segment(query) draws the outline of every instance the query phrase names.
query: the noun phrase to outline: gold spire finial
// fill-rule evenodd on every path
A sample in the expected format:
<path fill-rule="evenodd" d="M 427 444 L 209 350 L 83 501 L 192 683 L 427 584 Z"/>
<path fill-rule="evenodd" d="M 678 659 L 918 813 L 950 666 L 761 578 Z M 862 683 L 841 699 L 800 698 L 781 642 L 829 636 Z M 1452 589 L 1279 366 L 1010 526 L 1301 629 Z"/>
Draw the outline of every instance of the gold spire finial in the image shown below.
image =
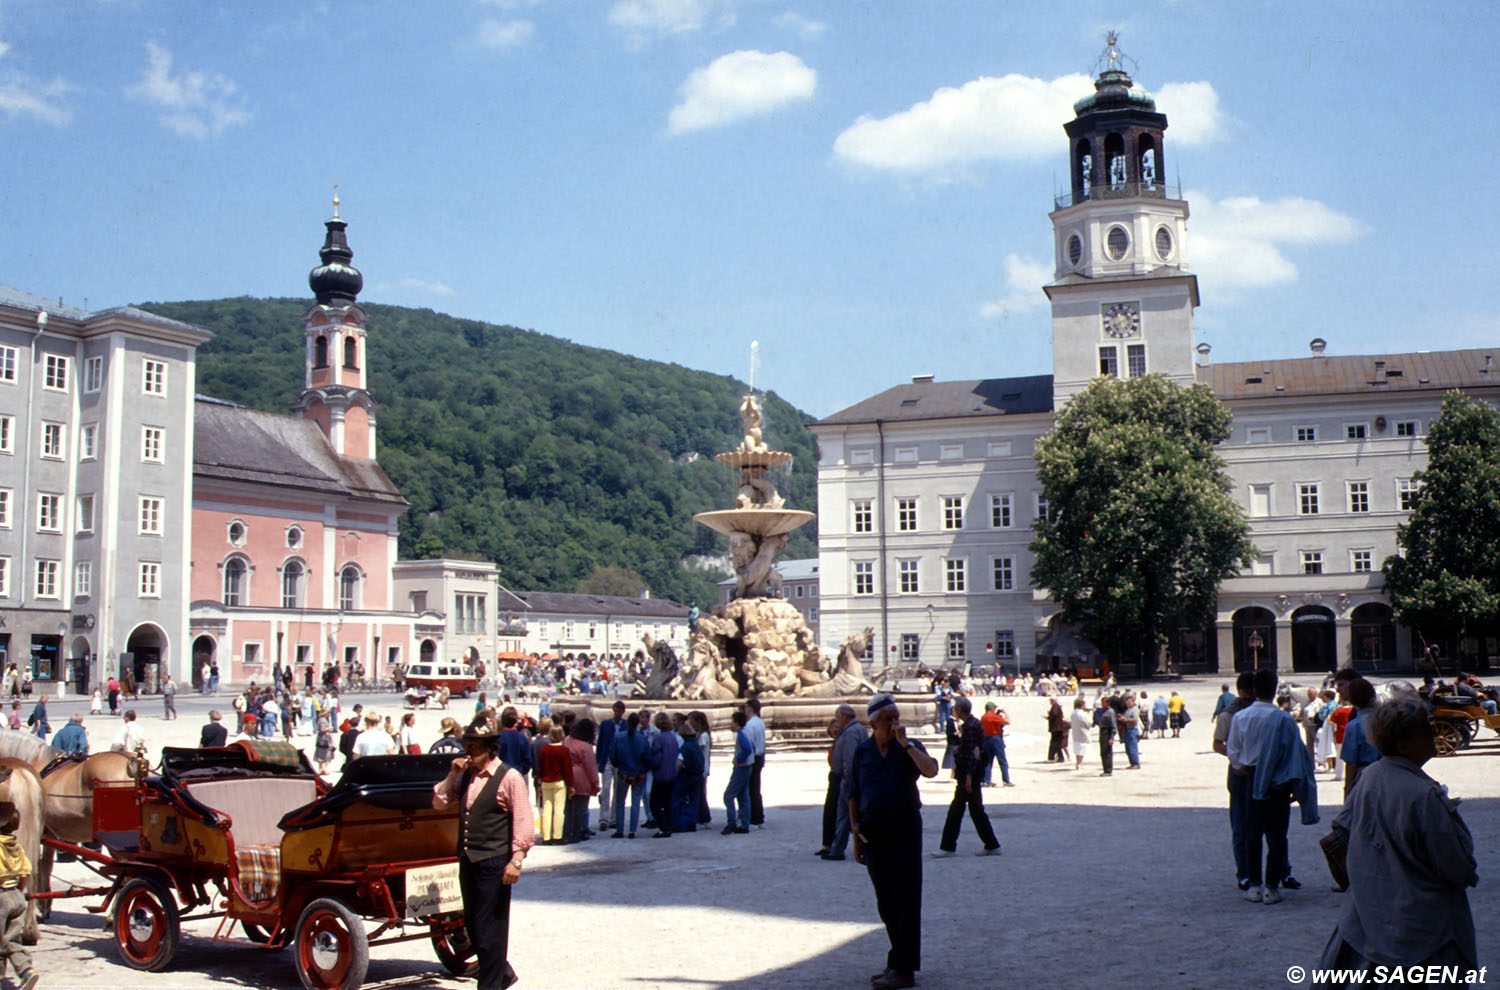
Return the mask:
<path fill-rule="evenodd" d="M 333 203 L 333 216 L 336 220 L 339 218 L 338 208 L 340 203 L 340 199 L 338 193 L 338 183 L 334 183 L 333 186 L 334 191 L 332 203 Z"/>

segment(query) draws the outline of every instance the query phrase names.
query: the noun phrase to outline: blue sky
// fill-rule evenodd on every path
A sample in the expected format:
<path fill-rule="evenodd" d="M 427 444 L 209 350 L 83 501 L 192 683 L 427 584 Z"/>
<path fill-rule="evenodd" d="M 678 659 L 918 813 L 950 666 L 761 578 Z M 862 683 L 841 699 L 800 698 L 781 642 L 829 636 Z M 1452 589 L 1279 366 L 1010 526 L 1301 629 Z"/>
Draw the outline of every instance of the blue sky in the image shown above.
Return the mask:
<path fill-rule="evenodd" d="M 461 0 L 421 3 L 0 2 L 0 283 L 96 309 L 132 302 L 240 295 L 304 296 L 336 181 L 369 301 L 423 306 L 745 378 L 751 340 L 760 341 L 757 382 L 820 416 L 924 371 L 947 380 L 1050 372 L 1050 319 L 1040 284 L 1051 276 L 1050 198 L 1066 177 L 1065 122 L 1111 27 L 1168 119 L 1167 170 L 1192 204 L 1187 256 L 1202 285 L 1197 330 L 1219 361 L 1303 355 L 1315 335 L 1338 354 L 1495 344 L 1496 183 L 1482 168 L 1500 142 L 1492 79 L 1500 6 L 1492 3 L 1015 3 L 710 0 Z"/>

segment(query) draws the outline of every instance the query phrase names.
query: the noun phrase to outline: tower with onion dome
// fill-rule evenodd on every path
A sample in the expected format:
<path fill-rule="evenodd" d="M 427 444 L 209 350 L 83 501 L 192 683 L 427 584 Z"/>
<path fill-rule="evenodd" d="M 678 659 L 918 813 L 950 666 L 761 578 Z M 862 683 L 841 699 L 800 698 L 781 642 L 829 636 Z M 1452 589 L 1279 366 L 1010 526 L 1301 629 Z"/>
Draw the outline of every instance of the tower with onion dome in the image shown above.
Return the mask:
<path fill-rule="evenodd" d="M 356 302 L 364 277 L 352 264 L 353 253 L 346 240 L 347 222 L 338 215 L 339 199 L 336 193 L 333 199 L 333 216 L 325 222 L 325 241 L 319 252 L 321 263 L 310 272 L 308 280 L 316 301 L 304 316 L 306 353 L 305 389 L 293 407 L 302 418 L 317 420 L 337 453 L 353 458 L 374 459 L 376 455 L 375 403 L 367 390 L 366 315 Z"/>

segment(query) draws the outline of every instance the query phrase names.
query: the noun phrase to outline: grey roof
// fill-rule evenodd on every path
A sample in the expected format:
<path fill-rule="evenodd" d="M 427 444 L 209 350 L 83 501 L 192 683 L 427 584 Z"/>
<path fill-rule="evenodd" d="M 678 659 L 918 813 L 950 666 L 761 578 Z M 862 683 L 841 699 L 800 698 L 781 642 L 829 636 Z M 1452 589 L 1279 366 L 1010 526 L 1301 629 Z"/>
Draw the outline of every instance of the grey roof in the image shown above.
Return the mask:
<path fill-rule="evenodd" d="M 1343 394 L 1384 394 L 1500 385 L 1500 347 L 1396 354 L 1317 356 L 1289 359 L 1214 364 L 1197 370 L 1197 381 L 1210 385 L 1221 400 Z"/>
<path fill-rule="evenodd" d="M 921 382 L 898 385 L 816 422 L 812 426 L 958 418 L 1052 412 L 1052 375 L 1035 375 L 1022 377 L 946 382 Z"/>
<path fill-rule="evenodd" d="M 526 609 L 533 613 L 586 615 L 635 616 L 643 618 L 674 619 L 686 619 L 688 607 L 667 599 L 542 592 L 512 591 L 508 592 L 522 603 Z M 506 610 L 502 603 L 500 611 Z"/>
<path fill-rule="evenodd" d="M 315 421 L 246 409 L 199 397 L 195 403 L 194 436 L 194 477 L 290 487 L 405 506 L 406 502 L 376 461 L 345 457 L 337 454 Z"/>
<path fill-rule="evenodd" d="M 133 322 L 181 330 L 187 330 L 206 337 L 213 336 L 210 332 L 195 325 L 171 319 L 131 306 L 114 307 L 93 312 L 8 286 L 0 286 L 0 305 L 31 311 L 45 310 L 49 315 L 63 318 L 78 323 L 98 322 L 112 317 L 128 319 Z"/>
<path fill-rule="evenodd" d="M 0 305 L 29 310 L 45 310 L 49 313 L 80 321 L 87 319 L 92 314 L 81 308 L 62 304 L 59 300 L 50 299 L 7 286 L 0 285 Z"/>

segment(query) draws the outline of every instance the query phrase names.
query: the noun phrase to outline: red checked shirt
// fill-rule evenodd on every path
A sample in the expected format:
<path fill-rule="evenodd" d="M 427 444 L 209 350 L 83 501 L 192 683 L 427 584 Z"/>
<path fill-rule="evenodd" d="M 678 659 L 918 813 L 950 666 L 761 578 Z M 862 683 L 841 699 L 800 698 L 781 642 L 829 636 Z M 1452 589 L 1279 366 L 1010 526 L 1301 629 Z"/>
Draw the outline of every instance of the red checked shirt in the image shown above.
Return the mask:
<path fill-rule="evenodd" d="M 500 780 L 496 793 L 497 806 L 512 813 L 512 855 L 526 852 L 533 846 L 535 839 L 534 813 L 525 781 L 515 769 L 510 769 Z M 471 807 L 480 792 L 501 765 L 499 757 L 493 757 L 485 767 L 473 774 L 465 798 L 465 807 Z M 434 787 L 433 809 L 442 810 L 452 806 L 454 785 L 446 778 Z"/>

